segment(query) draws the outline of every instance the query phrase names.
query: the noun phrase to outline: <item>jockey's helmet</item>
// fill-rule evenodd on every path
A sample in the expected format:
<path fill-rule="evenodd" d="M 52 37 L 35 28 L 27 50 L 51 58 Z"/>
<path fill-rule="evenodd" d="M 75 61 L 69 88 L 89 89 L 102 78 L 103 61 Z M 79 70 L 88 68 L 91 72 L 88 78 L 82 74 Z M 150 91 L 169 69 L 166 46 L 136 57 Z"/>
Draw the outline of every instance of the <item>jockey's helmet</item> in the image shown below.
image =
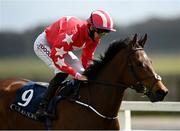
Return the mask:
<path fill-rule="evenodd" d="M 96 10 L 92 12 L 90 18 L 89 17 L 88 22 L 92 24 L 92 26 L 98 30 L 101 30 L 110 31 L 108 32 L 112 31 L 116 31 L 113 27 L 113 21 L 110 15 L 106 11 L 100 10 Z"/>

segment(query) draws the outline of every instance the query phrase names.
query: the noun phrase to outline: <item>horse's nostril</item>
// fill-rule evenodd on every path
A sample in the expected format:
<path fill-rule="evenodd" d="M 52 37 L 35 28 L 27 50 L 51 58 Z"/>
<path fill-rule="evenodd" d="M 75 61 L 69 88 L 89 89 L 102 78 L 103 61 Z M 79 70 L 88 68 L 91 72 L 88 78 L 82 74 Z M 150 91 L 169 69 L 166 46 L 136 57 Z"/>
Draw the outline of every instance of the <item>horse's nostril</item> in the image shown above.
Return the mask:
<path fill-rule="evenodd" d="M 163 96 L 167 95 L 168 91 L 158 90 L 156 92 L 157 95 Z"/>
<path fill-rule="evenodd" d="M 169 94 L 168 93 L 168 91 L 165 91 L 165 95 Z"/>

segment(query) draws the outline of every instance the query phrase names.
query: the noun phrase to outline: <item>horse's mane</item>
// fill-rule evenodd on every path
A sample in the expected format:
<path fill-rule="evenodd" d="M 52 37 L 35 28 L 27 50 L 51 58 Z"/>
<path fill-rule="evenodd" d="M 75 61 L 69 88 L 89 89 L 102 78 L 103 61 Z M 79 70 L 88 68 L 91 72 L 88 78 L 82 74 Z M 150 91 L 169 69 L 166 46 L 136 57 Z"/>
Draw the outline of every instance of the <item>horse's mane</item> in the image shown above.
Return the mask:
<path fill-rule="evenodd" d="M 127 47 L 131 40 L 129 39 L 131 38 L 127 38 L 123 40 L 118 40 L 112 41 L 106 52 L 105 51 L 104 55 L 100 55 L 100 59 L 98 60 L 92 60 L 95 62 L 87 68 L 84 73 L 84 75 L 86 75 L 90 80 L 91 78 L 91 80 L 95 78 L 100 70 L 110 61 L 111 61 L 116 54 L 123 49 Z"/>

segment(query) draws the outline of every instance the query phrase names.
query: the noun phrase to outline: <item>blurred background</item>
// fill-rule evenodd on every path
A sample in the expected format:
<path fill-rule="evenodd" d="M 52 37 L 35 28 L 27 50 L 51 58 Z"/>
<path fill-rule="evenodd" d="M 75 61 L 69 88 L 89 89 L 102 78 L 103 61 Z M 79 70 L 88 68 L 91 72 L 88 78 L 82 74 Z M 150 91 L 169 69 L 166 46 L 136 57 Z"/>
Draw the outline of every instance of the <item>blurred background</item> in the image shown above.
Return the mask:
<path fill-rule="evenodd" d="M 180 101 L 180 96 L 179 94 L 180 90 L 180 68 L 180 0 L 101 0 L 26 0 L 0 0 L 0 73 L 0 78 L 17 77 L 35 80 L 36 81 L 49 81 L 53 75 L 46 65 L 33 53 L 33 44 L 36 38 L 44 29 L 44 28 L 63 16 L 69 15 L 78 17 L 83 20 L 87 19 L 92 11 L 96 9 L 102 9 L 108 11 L 113 18 L 117 32 L 111 33 L 103 39 L 101 44 L 98 47 L 95 56 L 97 57 L 101 54 L 108 48 L 109 44 L 112 40 L 121 39 L 132 36 L 137 32 L 142 37 L 146 32 L 148 35 L 148 40 L 145 49 L 148 55 L 153 61 L 154 69 L 162 76 L 165 83 L 170 90 L 170 92 L 166 98 L 169 101 Z M 133 93 L 133 95 L 126 95 L 126 99 L 138 100 L 145 99 L 138 96 L 139 94 Z M 134 92 L 130 90 L 129 93 Z"/>
<path fill-rule="evenodd" d="M 145 49 L 149 57 L 152 59 L 155 70 L 161 75 L 165 84 L 169 89 L 169 93 L 165 100 L 166 101 L 180 101 L 180 0 L 0 0 L 0 79 L 14 77 L 30 79 L 36 81 L 49 81 L 53 75 L 49 68 L 33 53 L 33 44 L 36 38 L 44 29 L 44 28 L 63 16 L 69 15 L 78 17 L 83 20 L 87 19 L 92 11 L 96 9 L 102 9 L 108 11 L 114 19 L 115 27 L 118 31 L 114 33 L 110 33 L 107 37 L 103 39 L 101 45 L 99 45 L 95 54 L 96 58 L 105 51 L 112 40 L 122 39 L 133 36 L 136 32 L 142 37 L 146 32 L 148 35 L 148 40 Z M 147 99 L 142 97 L 134 91 L 128 89 L 125 94 L 124 100 L 139 100 L 146 101 Z M 74 52 L 78 54 L 80 52 Z"/>

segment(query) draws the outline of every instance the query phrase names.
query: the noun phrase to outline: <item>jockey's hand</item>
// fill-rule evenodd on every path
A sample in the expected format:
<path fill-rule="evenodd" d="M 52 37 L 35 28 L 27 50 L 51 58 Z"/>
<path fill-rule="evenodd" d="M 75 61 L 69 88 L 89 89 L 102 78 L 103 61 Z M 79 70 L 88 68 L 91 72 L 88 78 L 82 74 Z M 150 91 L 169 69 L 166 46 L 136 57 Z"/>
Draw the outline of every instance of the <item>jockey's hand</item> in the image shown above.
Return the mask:
<path fill-rule="evenodd" d="M 76 73 L 75 79 L 82 80 L 83 81 L 87 81 L 88 80 L 86 76 L 84 75 L 79 74 L 81 73 Z"/>
<path fill-rule="evenodd" d="M 77 79 L 84 81 L 87 81 L 88 80 L 86 76 L 82 75 Z"/>

